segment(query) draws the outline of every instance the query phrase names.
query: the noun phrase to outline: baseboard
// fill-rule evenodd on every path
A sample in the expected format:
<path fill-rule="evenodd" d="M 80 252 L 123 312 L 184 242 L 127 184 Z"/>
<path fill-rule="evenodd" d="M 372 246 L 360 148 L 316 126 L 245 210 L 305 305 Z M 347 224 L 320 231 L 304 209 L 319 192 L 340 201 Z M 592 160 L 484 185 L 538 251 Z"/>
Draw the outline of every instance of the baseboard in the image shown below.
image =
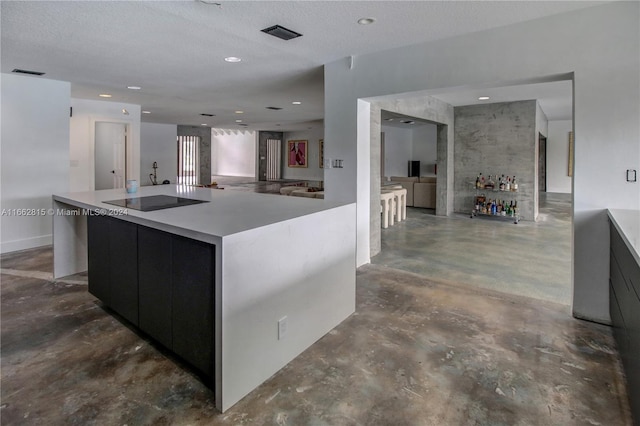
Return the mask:
<path fill-rule="evenodd" d="M 12 241 L 2 242 L 0 245 L 0 253 L 4 254 L 17 251 L 34 248 L 50 245 L 52 244 L 52 234 Z"/>

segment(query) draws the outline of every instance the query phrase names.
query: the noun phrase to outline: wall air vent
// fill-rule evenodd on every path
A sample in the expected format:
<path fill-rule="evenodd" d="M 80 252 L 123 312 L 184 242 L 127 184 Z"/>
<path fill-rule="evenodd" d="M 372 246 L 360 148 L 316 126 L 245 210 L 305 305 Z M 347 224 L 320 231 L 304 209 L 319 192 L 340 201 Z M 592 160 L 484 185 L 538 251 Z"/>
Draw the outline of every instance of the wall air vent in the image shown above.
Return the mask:
<path fill-rule="evenodd" d="M 20 69 L 13 69 L 12 72 L 14 73 L 25 74 L 30 75 L 41 76 L 45 74 L 44 72 L 33 71 Z"/>
<path fill-rule="evenodd" d="M 267 107 L 266 108 L 266 109 L 275 110 L 282 110 L 282 108 L 278 107 L 269 106 Z"/>
<path fill-rule="evenodd" d="M 277 25 L 261 30 L 261 31 L 276 37 L 284 40 L 288 40 L 302 36 L 302 34 L 296 32 L 283 27 L 279 25 Z"/>
<path fill-rule="evenodd" d="M 216 115 L 215 114 L 203 113 L 199 114 L 202 116 L 208 117 L 212 117 Z"/>

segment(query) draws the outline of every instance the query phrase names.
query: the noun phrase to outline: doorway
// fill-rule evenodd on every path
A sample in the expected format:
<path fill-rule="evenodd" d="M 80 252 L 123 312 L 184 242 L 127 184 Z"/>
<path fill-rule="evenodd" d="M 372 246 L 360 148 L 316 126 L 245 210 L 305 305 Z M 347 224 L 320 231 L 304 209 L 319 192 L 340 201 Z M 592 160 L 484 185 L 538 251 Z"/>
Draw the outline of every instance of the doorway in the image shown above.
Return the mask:
<path fill-rule="evenodd" d="M 124 188 L 126 177 L 126 160 L 127 126 L 125 123 L 102 122 L 95 122 L 95 149 L 94 153 L 95 167 L 94 171 L 95 183 L 95 190 Z"/>
<path fill-rule="evenodd" d="M 284 132 L 259 131 L 258 140 L 258 153 L 257 172 L 259 181 L 276 181 L 280 179 L 281 175 L 281 153 L 282 149 L 281 145 L 284 138 Z"/>
<path fill-rule="evenodd" d="M 538 188 L 539 192 L 547 192 L 547 178 L 546 174 L 547 166 L 547 157 L 546 152 L 547 142 L 547 138 L 541 134 L 539 134 L 538 143 L 539 154 L 538 161 Z"/>

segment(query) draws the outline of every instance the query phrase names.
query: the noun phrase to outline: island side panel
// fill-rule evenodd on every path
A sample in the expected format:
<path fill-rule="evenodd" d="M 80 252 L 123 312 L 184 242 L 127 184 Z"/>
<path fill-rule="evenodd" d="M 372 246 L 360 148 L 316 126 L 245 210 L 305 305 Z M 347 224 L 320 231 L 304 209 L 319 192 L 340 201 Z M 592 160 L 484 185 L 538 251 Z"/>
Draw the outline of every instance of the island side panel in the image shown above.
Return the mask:
<path fill-rule="evenodd" d="M 356 249 L 355 203 L 339 207 L 229 236 L 223 239 L 221 299 L 222 314 L 221 347 L 222 359 L 215 360 L 221 363 L 221 395 L 217 395 L 219 409 L 226 410 L 271 376 L 341 322 L 355 312 Z M 286 334 L 279 339 L 278 322 L 286 316 Z"/>
<path fill-rule="evenodd" d="M 86 216 L 80 208 L 55 200 L 52 201 L 53 213 L 52 219 L 53 223 L 53 247 L 54 263 L 53 278 L 56 279 L 77 273 L 86 271 L 88 266 L 87 247 L 87 227 Z"/>

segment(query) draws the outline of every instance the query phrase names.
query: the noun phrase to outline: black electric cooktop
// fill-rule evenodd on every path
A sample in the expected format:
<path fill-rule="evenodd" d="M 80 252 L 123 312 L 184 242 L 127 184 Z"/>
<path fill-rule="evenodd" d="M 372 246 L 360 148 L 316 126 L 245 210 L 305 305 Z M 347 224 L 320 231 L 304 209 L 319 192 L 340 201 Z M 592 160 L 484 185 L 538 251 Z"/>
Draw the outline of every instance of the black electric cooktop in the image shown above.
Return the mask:
<path fill-rule="evenodd" d="M 208 201 L 165 195 L 156 195 L 154 196 L 148 196 L 114 200 L 104 201 L 104 203 L 114 205 L 125 208 L 142 211 L 151 211 L 197 204 L 209 202 Z"/>

